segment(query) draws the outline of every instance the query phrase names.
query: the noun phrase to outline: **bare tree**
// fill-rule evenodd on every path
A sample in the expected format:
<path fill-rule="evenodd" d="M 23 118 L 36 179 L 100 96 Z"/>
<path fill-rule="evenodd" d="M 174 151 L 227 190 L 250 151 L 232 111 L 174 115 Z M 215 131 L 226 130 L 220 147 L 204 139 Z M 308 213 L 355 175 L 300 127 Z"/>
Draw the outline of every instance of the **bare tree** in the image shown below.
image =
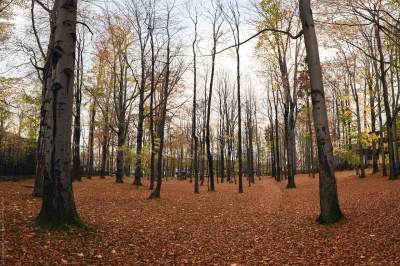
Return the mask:
<path fill-rule="evenodd" d="M 206 18 L 212 26 L 212 40 L 211 63 L 211 69 L 209 89 L 207 104 L 206 132 L 205 140 L 207 152 L 207 156 L 209 177 L 210 186 L 209 189 L 211 191 L 215 191 L 214 179 L 213 158 L 211 151 L 210 129 L 211 107 L 212 92 L 213 90 L 215 71 L 215 65 L 217 50 L 217 46 L 222 36 L 221 28 L 224 22 L 224 18 L 222 12 L 219 2 L 212 1 L 212 9 L 206 9 Z"/>
<path fill-rule="evenodd" d="M 192 127 L 192 147 L 192 157 L 194 172 L 194 193 L 199 193 L 199 178 L 198 155 L 198 137 L 196 133 L 197 105 L 197 48 L 198 30 L 197 32 L 198 24 L 198 10 L 196 5 L 193 11 L 188 6 L 188 10 L 190 18 L 193 23 L 194 27 L 194 39 L 192 43 L 193 61 L 193 92 Z"/>

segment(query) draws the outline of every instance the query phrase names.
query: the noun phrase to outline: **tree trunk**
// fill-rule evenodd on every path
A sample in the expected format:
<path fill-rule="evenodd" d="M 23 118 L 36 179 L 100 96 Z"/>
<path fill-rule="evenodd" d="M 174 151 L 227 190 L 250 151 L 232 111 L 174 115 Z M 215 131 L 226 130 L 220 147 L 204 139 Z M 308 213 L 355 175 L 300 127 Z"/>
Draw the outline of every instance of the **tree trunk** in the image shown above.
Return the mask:
<path fill-rule="evenodd" d="M 117 163 L 116 179 L 116 183 L 125 183 L 123 182 L 124 172 L 124 162 L 125 156 L 124 151 L 125 139 L 124 134 L 125 136 L 123 129 L 120 128 L 117 135 L 118 140 L 117 151 L 117 155 L 116 159 Z"/>
<path fill-rule="evenodd" d="M 35 197 L 43 197 L 43 181 L 44 177 L 45 159 L 45 154 L 44 154 L 46 142 L 45 135 L 46 137 L 47 121 L 45 120 L 47 117 L 48 107 L 47 103 L 45 99 L 47 92 L 47 88 L 50 88 L 46 85 L 51 79 L 51 74 L 49 78 L 48 76 L 50 72 L 48 68 L 45 67 L 44 76 L 43 88 L 42 93 L 41 116 L 38 139 L 37 154 L 36 168 L 35 177 L 34 189 L 32 195 Z"/>
<path fill-rule="evenodd" d="M 50 122 L 46 120 L 50 111 L 46 96 L 52 84 L 51 81 L 52 76 L 51 61 L 48 59 L 51 57 L 54 44 L 54 31 L 55 30 L 51 30 L 49 38 L 48 50 L 45 58 L 46 62 L 43 73 L 42 90 L 41 115 L 38 139 L 37 156 L 34 190 L 32 195 L 35 197 L 43 197 L 43 188 L 45 165 L 45 146 L 49 144 L 47 144 L 46 133 L 48 126 L 46 125 Z M 59 0 L 56 0 L 50 17 L 50 25 L 51 29 L 55 27 L 57 10 L 56 6 Z"/>
<path fill-rule="evenodd" d="M 142 173 L 142 168 L 141 170 L 142 164 L 141 153 L 143 145 L 144 124 L 145 114 L 144 116 L 145 88 L 145 52 L 143 47 L 141 53 L 141 82 L 139 94 L 139 108 L 137 132 L 136 157 L 135 174 L 134 181 L 133 185 L 139 186 L 143 186 L 141 181 Z"/>
<path fill-rule="evenodd" d="M 88 170 L 88 179 L 92 179 L 93 168 L 94 164 L 94 127 L 96 110 L 95 107 L 95 102 L 93 102 L 90 109 L 91 116 L 90 118 L 89 137 L 89 147 Z"/>
<path fill-rule="evenodd" d="M 312 178 L 315 178 L 314 156 L 313 143 L 313 133 L 312 128 L 311 113 L 311 109 L 309 101 L 309 97 L 310 98 L 307 94 L 307 103 L 306 101 L 307 107 L 307 114 L 309 137 L 309 144 L 310 160 L 309 164 L 311 165 L 311 174 Z M 309 174 L 310 176 L 310 171 Z"/>
<path fill-rule="evenodd" d="M 153 32 L 155 24 L 153 19 L 153 25 L 151 26 L 150 33 L 151 56 L 152 61 L 151 70 L 151 77 L 150 100 L 150 112 L 149 117 L 150 115 L 150 121 L 149 125 L 150 129 L 151 146 L 150 171 L 150 185 L 149 189 L 153 190 L 154 188 L 155 174 L 155 164 L 156 146 L 155 141 L 154 124 L 154 112 L 153 107 L 154 103 L 155 85 L 155 58 Z"/>
<path fill-rule="evenodd" d="M 386 79 L 386 74 L 383 50 L 381 42 L 380 34 L 378 26 L 375 26 L 375 35 L 377 43 L 378 52 L 379 52 L 380 73 L 380 77 L 382 86 L 384 102 L 385 112 L 387 120 L 386 124 L 387 134 L 387 139 L 389 155 L 389 165 L 390 167 L 389 180 L 394 180 L 398 178 L 397 174 L 397 170 L 395 157 L 395 153 L 393 143 L 393 125 L 392 116 L 390 108 L 389 101 L 388 87 Z"/>
<path fill-rule="evenodd" d="M 216 45 L 216 41 L 214 41 L 214 45 L 212 57 L 211 77 L 210 78 L 209 92 L 207 104 L 207 112 L 206 133 L 205 140 L 206 144 L 207 154 L 208 169 L 210 186 L 209 189 L 211 191 L 215 191 L 214 181 L 213 162 L 213 157 L 211 151 L 210 129 L 211 104 L 213 85 L 215 69 Z"/>
<path fill-rule="evenodd" d="M 275 178 L 276 180 L 277 175 L 276 161 L 275 156 L 276 158 L 275 149 L 274 130 L 274 123 L 272 117 L 270 120 L 270 132 L 271 152 L 271 176 Z"/>
<path fill-rule="evenodd" d="M 84 226 L 78 215 L 75 204 L 72 188 L 70 171 L 71 151 L 71 133 L 73 98 L 74 72 L 76 36 L 76 29 L 77 1 L 59 0 L 54 3 L 53 10 L 56 10 L 56 21 L 51 29 L 54 33 L 54 39 L 53 46 L 49 47 L 52 51 L 45 64 L 51 64 L 49 69 L 52 69 L 51 84 L 46 96 L 49 106 L 47 119 L 49 130 L 46 131 L 45 162 L 43 194 L 43 200 L 41 210 L 35 221 L 41 226 L 49 228 L 58 228 L 64 225 L 70 225 L 79 227 Z"/>
<path fill-rule="evenodd" d="M 158 125 L 158 130 L 157 134 L 160 140 L 159 145 L 157 161 L 157 184 L 155 190 L 151 193 L 150 198 L 160 198 L 161 187 L 162 183 L 163 171 L 162 167 L 163 157 L 164 136 L 167 108 L 167 102 L 169 93 L 170 73 L 170 63 L 171 59 L 170 52 L 170 45 L 171 39 L 169 31 L 170 15 L 171 10 L 168 10 L 166 26 L 167 36 L 166 68 L 165 73 L 165 82 L 163 85 L 162 97 L 161 102 L 162 102 L 161 107 L 161 118 Z"/>
<path fill-rule="evenodd" d="M 376 134 L 376 121 L 375 102 L 375 92 L 373 91 L 372 78 L 373 77 L 371 77 L 368 83 L 369 89 L 370 108 L 371 122 L 371 129 L 372 133 L 370 134 Z M 376 146 L 376 142 L 374 139 L 372 142 L 372 151 L 373 169 L 373 173 L 375 173 L 379 171 L 378 164 L 378 156 Z"/>
<path fill-rule="evenodd" d="M 339 205 L 336 180 L 334 173 L 333 162 L 333 149 L 330 137 L 323 84 L 321 66 L 319 57 L 318 46 L 310 4 L 310 0 L 299 0 L 300 19 L 301 19 L 307 55 L 310 78 L 313 109 L 314 126 L 316 131 L 318 149 L 319 167 L 320 206 L 321 210 L 320 216 L 317 220 L 321 223 L 328 224 L 335 223 L 341 220 L 344 216 L 341 211 Z"/>
<path fill-rule="evenodd" d="M 361 134 L 361 121 L 359 103 L 358 98 L 357 96 L 356 105 L 357 124 L 358 132 L 358 145 L 359 151 L 360 169 L 360 178 L 362 178 L 366 177 L 365 171 L 365 167 L 363 157 L 363 149 L 361 139 L 362 135 Z"/>
<path fill-rule="evenodd" d="M 80 124 L 81 124 L 80 120 L 81 104 L 82 93 L 79 84 L 79 76 L 77 79 L 76 94 L 75 93 L 76 106 L 76 110 L 74 122 L 73 147 L 73 162 L 72 177 L 72 181 L 76 180 L 77 181 L 81 181 L 81 169 L 80 148 L 81 128 Z M 81 75 L 80 74 L 80 70 L 78 70 L 77 76 Z M 79 61 L 78 59 L 78 63 L 79 65 Z"/>
<path fill-rule="evenodd" d="M 109 146 L 110 138 L 109 132 L 110 130 L 108 124 L 108 113 L 106 110 L 105 114 L 107 114 L 104 121 L 105 125 L 103 127 L 103 136 L 101 148 L 101 164 L 100 175 L 100 179 L 105 179 L 106 171 L 107 155 Z"/>

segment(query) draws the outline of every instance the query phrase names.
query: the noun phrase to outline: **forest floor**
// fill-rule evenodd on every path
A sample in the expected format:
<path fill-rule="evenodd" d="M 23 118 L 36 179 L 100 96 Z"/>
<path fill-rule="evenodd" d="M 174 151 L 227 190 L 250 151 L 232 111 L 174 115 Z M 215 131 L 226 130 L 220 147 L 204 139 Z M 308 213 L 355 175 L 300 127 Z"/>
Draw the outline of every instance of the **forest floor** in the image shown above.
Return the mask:
<path fill-rule="evenodd" d="M 379 173 L 360 179 L 352 172 L 336 172 L 340 204 L 346 219 L 334 225 L 321 225 L 316 222 L 319 212 L 318 178 L 313 179 L 305 175 L 295 175 L 296 189 L 286 189 L 286 180 L 278 183 L 269 177 L 263 177 L 250 187 L 245 186 L 243 194 L 237 194 L 237 185 L 230 183 L 216 184 L 216 192 L 207 192 L 207 186 L 201 187 L 200 194 L 193 194 L 193 185 L 186 181 L 170 180 L 162 184 L 161 199 L 148 199 L 150 192 L 146 179 L 143 187 L 132 186 L 133 178 L 125 178 L 125 184 L 116 184 L 114 178 L 87 180 L 73 183 L 77 209 L 83 221 L 89 225 L 87 229 L 73 229 L 54 231 L 41 230 L 33 222 L 40 210 L 42 200 L 31 197 L 32 189 L 20 186 L 24 184 L 33 184 L 33 180 L 17 182 L 0 182 L 0 191 L 2 214 L 2 260 L 7 265 L 232 265 L 400 265 L 400 181 L 390 181 Z"/>

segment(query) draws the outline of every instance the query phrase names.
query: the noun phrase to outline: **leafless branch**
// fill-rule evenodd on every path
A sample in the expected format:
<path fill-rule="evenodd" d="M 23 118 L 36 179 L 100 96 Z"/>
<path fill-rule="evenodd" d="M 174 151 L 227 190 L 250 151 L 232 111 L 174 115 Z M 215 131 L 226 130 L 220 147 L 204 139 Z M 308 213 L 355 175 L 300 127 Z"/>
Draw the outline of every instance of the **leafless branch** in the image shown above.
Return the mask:
<path fill-rule="evenodd" d="M 302 30 L 296 35 L 295 36 L 293 35 L 289 32 L 275 29 L 270 28 L 266 28 L 261 30 L 244 41 L 239 43 L 239 44 L 232 45 L 221 50 L 215 53 L 218 54 L 219 54 L 231 48 L 233 48 L 244 44 L 258 36 L 263 33 L 268 31 L 280 33 L 288 35 L 289 37 L 293 39 L 297 39 L 301 37 L 303 34 L 303 30 Z"/>

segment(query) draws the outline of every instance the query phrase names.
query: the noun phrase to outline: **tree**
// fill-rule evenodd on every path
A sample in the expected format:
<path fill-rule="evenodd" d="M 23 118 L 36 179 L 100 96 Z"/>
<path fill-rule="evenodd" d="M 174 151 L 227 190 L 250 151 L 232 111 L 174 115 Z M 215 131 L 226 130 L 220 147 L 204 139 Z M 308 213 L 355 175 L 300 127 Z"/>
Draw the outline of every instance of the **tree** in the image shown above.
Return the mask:
<path fill-rule="evenodd" d="M 75 111 L 74 118 L 73 145 L 72 149 L 73 153 L 73 159 L 72 180 L 81 181 L 81 160 L 80 153 L 81 127 L 81 114 L 82 94 L 82 90 L 84 82 L 83 80 L 84 68 L 84 63 L 83 56 L 85 48 L 85 34 L 86 28 L 82 27 L 78 28 L 77 49 L 76 69 L 75 89 Z"/>
<path fill-rule="evenodd" d="M 108 31 L 110 36 L 109 41 L 111 46 L 112 56 L 110 64 L 112 71 L 112 92 L 116 121 L 116 126 L 111 127 L 113 131 L 117 134 L 117 160 L 116 183 L 123 183 L 123 179 L 125 170 L 125 147 L 127 136 L 127 132 L 131 117 L 130 115 L 135 97 L 137 82 L 133 83 L 133 92 L 129 89 L 131 84 L 129 83 L 128 70 L 129 65 L 127 52 L 132 43 L 130 28 L 117 18 L 113 23 L 110 19 Z"/>
<path fill-rule="evenodd" d="M 183 61 L 175 60 L 180 62 L 172 69 L 172 64 L 178 53 L 180 52 L 181 44 L 177 44 L 175 50 L 171 51 L 171 46 L 173 43 L 172 36 L 176 34 L 180 29 L 172 31 L 174 24 L 173 17 L 173 12 L 175 8 L 175 3 L 171 4 L 167 1 L 166 6 L 166 24 L 165 28 L 166 34 L 166 44 L 165 67 L 163 75 L 164 77 L 161 91 L 160 120 L 158 121 L 157 134 L 159 141 L 157 157 L 157 167 L 156 171 L 157 175 L 157 184 L 155 190 L 151 193 L 150 198 L 160 198 L 161 187 L 163 175 L 163 153 L 165 136 L 164 136 L 167 113 L 167 109 L 168 99 L 172 91 L 177 87 L 184 72 Z"/>
<path fill-rule="evenodd" d="M 93 169 L 94 165 L 94 138 L 95 124 L 96 108 L 95 101 L 91 101 L 93 102 L 90 105 L 90 114 L 89 131 L 89 135 L 88 154 L 88 169 L 87 178 L 90 179 L 92 178 Z"/>
<path fill-rule="evenodd" d="M 240 44 L 240 27 L 241 21 L 238 1 L 236 0 L 229 3 L 229 11 L 226 16 L 227 16 L 228 20 L 234 39 L 235 44 L 236 60 L 236 76 L 237 96 L 238 118 L 238 159 L 239 167 L 238 172 L 239 178 L 238 176 L 239 182 L 239 193 L 243 193 L 243 186 L 242 179 L 243 171 L 242 148 L 242 132 L 241 125 L 242 127 L 241 110 L 241 89 L 240 85 L 241 81 L 240 76 L 240 50 L 239 52 Z"/>
<path fill-rule="evenodd" d="M 293 50 L 291 39 L 294 39 L 288 34 L 282 35 L 279 29 L 286 28 L 289 32 L 293 27 L 293 18 L 295 13 L 291 10 L 296 7 L 288 8 L 289 3 L 285 1 L 260 1 L 260 12 L 264 18 L 259 27 L 266 27 L 271 30 L 262 34 L 258 46 L 258 51 L 262 48 L 277 62 L 280 72 L 281 85 L 283 90 L 282 99 L 284 110 L 283 119 L 284 117 L 285 140 L 284 142 L 285 152 L 282 156 L 286 159 L 285 168 L 287 164 L 287 173 L 288 181 L 287 188 L 295 188 L 294 176 L 296 173 L 296 162 L 295 119 L 297 107 L 297 94 L 298 84 L 297 80 L 299 60 L 298 59 L 302 52 L 301 39 L 297 39 Z M 293 76 L 293 83 L 290 82 L 290 55 L 293 54 L 294 67 Z M 259 45 L 265 43 L 266 41 L 267 45 Z"/>
<path fill-rule="evenodd" d="M 304 34 L 304 39 L 306 48 L 308 68 L 309 70 L 314 123 L 316 133 L 318 149 L 319 167 L 320 208 L 321 212 L 317 220 L 321 223 L 327 224 L 336 223 L 345 217 L 340 209 L 338 199 L 336 179 L 334 174 L 333 161 L 333 149 L 331 141 L 326 108 L 321 66 L 319 57 L 318 44 L 315 31 L 315 26 L 312 14 L 312 10 L 310 4 L 310 0 L 299 0 L 299 5 L 300 17 Z"/>
<path fill-rule="evenodd" d="M 45 168 L 45 146 L 46 142 L 45 138 L 46 132 L 49 129 L 46 125 L 46 117 L 48 105 L 46 101 L 46 96 L 48 87 L 51 84 L 46 84 L 51 78 L 50 66 L 47 66 L 42 73 L 38 73 L 39 79 L 42 83 L 42 100 L 41 105 L 40 124 L 38 137 L 37 154 L 36 168 L 34 189 L 32 195 L 35 197 L 42 197 L 43 193 L 44 172 Z M 34 7 L 36 1 L 32 0 L 31 9 L 31 13 L 32 29 L 34 33 L 37 44 L 43 61 L 48 61 L 52 51 L 50 48 L 53 44 L 54 38 L 52 30 L 49 37 L 48 49 L 46 55 L 44 52 L 35 26 Z M 50 28 L 53 28 L 56 20 L 56 9 L 53 9 L 49 16 L 50 24 Z"/>
<path fill-rule="evenodd" d="M 210 185 L 209 190 L 211 191 L 215 191 L 214 180 L 213 157 L 211 151 L 211 134 L 210 129 L 211 107 L 211 103 L 215 72 L 215 63 L 217 51 L 217 46 L 222 36 L 221 28 L 224 20 L 221 8 L 218 3 L 212 2 L 212 9 L 206 11 L 208 12 L 207 18 L 212 26 L 212 39 L 211 72 L 210 77 L 209 90 L 207 102 L 206 134 L 205 139 L 207 155 L 209 178 Z"/>
<path fill-rule="evenodd" d="M 188 7 L 189 11 L 190 18 L 194 25 L 194 39 L 192 44 L 193 60 L 193 94 L 192 127 L 192 146 L 195 146 L 192 149 L 192 153 L 194 173 L 194 193 L 199 193 L 199 182 L 198 155 L 198 137 L 196 133 L 196 121 L 197 107 L 196 109 L 197 103 L 197 46 L 197 40 L 198 34 L 197 30 L 198 24 L 198 14 L 197 7 L 194 8 L 194 13 L 190 12 L 190 7 Z"/>
<path fill-rule="evenodd" d="M 35 221 L 43 227 L 59 227 L 64 225 L 83 226 L 84 224 L 79 217 L 75 205 L 72 189 L 70 169 L 72 109 L 73 105 L 74 67 L 76 39 L 77 1 L 61 0 L 56 0 L 53 7 L 53 13 L 56 14 L 54 23 L 52 23 L 51 36 L 55 39 L 50 39 L 50 52 L 45 65 L 45 85 L 48 89 L 45 96 L 46 101 L 49 107 L 46 114 L 46 125 L 50 130 L 46 130 L 45 161 L 44 179 L 43 190 L 43 202 L 40 212 Z"/>
<path fill-rule="evenodd" d="M 140 81 L 138 89 L 139 91 L 139 99 L 136 142 L 136 150 L 135 177 L 133 185 L 142 186 L 141 180 L 142 174 L 141 163 L 141 152 L 143 145 L 144 124 L 145 116 L 145 102 L 149 96 L 145 96 L 146 88 L 146 83 L 147 77 L 146 72 L 147 68 L 146 59 L 146 50 L 150 35 L 150 33 L 154 26 L 152 22 L 152 4 L 147 8 L 147 2 L 136 0 L 131 1 L 126 1 L 126 5 L 125 9 L 127 9 L 129 13 L 125 15 L 131 24 L 139 44 L 140 54 Z"/>
<path fill-rule="evenodd" d="M 347 81 L 345 85 L 350 86 L 352 95 L 355 102 L 356 107 L 357 127 L 357 137 L 359 153 L 360 176 L 360 178 L 366 177 L 363 156 L 363 151 L 361 135 L 362 132 L 361 125 L 360 106 L 357 86 L 356 85 L 356 70 L 357 66 L 356 61 L 356 57 L 357 55 L 348 51 L 352 58 L 348 59 L 345 53 L 341 50 L 344 61 L 344 64 L 348 75 L 348 79 L 344 79 Z"/>

